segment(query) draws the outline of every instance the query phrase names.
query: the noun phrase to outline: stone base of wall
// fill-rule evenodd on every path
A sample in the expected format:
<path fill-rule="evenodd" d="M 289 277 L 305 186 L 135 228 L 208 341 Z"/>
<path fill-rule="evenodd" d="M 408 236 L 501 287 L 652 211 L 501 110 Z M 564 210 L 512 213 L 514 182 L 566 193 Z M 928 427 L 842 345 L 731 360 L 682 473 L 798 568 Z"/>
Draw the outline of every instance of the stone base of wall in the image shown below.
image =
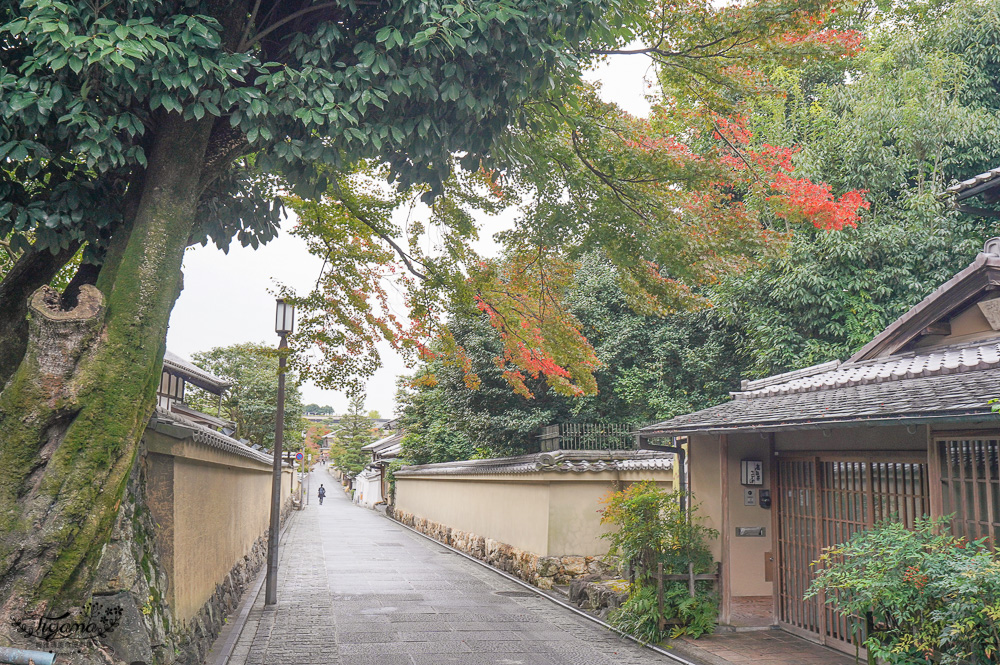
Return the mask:
<path fill-rule="evenodd" d="M 456 549 L 517 577 L 542 589 L 551 589 L 558 584 L 567 584 L 574 579 L 590 575 L 605 575 L 609 569 L 600 556 L 564 556 L 540 557 L 534 553 L 516 548 L 510 545 L 472 533 L 459 530 L 416 516 L 392 506 L 386 513 L 401 523 Z"/>
<path fill-rule="evenodd" d="M 181 652 L 176 660 L 177 664 L 194 665 L 202 663 L 216 638 L 220 633 L 226 619 L 238 606 L 244 594 L 251 585 L 266 562 L 267 538 L 265 534 L 254 543 L 249 553 L 242 558 L 216 587 L 215 593 L 202 607 L 197 615 L 183 626 L 178 632 L 181 637 Z"/>
<path fill-rule="evenodd" d="M 624 580 L 615 580 L 605 581 L 590 579 L 586 577 L 571 581 L 569 589 L 569 598 L 571 602 L 584 609 L 594 612 L 602 619 L 606 619 L 611 610 L 621 607 L 628 598 L 628 583 Z"/>

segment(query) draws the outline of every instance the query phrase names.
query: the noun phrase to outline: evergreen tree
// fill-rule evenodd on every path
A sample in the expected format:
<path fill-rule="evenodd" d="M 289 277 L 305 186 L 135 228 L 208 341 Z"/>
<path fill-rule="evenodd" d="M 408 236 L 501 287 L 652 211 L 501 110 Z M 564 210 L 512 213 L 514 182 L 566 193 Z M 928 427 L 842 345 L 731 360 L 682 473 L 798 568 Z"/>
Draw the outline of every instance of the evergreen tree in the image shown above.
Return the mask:
<path fill-rule="evenodd" d="M 331 456 L 336 466 L 349 476 L 353 476 L 359 473 L 370 459 L 370 455 L 360 448 L 375 441 L 374 432 L 374 425 L 370 416 L 364 409 L 365 394 L 358 394 L 351 399 L 347 413 L 341 419 L 339 424 L 335 430 L 333 447 L 331 445 Z"/>

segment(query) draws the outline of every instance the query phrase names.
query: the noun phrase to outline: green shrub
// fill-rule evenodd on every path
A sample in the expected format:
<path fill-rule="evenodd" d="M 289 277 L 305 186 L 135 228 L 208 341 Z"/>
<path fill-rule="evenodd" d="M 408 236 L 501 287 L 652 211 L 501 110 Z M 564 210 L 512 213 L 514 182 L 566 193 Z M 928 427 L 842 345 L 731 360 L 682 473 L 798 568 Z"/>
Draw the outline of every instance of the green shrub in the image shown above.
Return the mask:
<path fill-rule="evenodd" d="M 612 493 L 606 500 L 601 522 L 618 528 L 602 536 L 610 541 L 608 557 L 615 558 L 632 580 L 627 601 L 609 616 L 612 625 L 647 642 L 658 642 L 669 635 L 674 637 L 685 634 L 697 637 L 714 629 L 718 611 L 718 600 L 709 582 L 697 582 L 695 596 L 691 598 L 686 582 L 667 581 L 663 583 L 663 616 L 669 623 L 661 630 L 656 577 L 657 565 L 662 563 L 664 575 L 686 574 L 690 562 L 696 574 L 715 572 L 714 560 L 708 548 L 708 541 L 718 536 L 717 531 L 704 526 L 702 519 L 695 516 L 695 507 L 691 507 L 690 516 L 681 510 L 682 492 L 666 492 L 650 480 L 631 484 L 626 490 Z"/>
<path fill-rule="evenodd" d="M 870 612 L 872 628 L 863 643 L 872 658 L 890 664 L 933 662 L 945 665 L 996 663 L 1000 658 L 1000 637 L 997 626 L 1000 621 L 1000 560 L 984 546 L 984 539 L 971 542 L 949 535 L 946 520 L 919 520 L 912 531 L 897 522 L 888 521 L 877 524 L 872 530 L 855 533 L 848 542 L 828 549 L 816 563 L 821 567 L 806 596 L 812 597 L 825 592 L 827 601 L 843 616 L 865 617 Z"/>

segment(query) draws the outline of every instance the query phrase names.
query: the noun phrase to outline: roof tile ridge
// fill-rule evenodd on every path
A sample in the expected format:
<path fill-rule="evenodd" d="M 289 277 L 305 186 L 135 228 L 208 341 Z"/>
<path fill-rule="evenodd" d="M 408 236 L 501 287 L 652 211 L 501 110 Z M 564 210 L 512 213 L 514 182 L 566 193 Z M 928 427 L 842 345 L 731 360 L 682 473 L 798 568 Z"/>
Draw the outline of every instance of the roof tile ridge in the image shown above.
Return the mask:
<path fill-rule="evenodd" d="M 988 341 L 982 340 L 926 349 L 921 353 L 914 351 L 884 357 L 852 362 L 846 362 L 826 372 L 792 378 L 785 382 L 763 386 L 755 390 L 747 390 L 730 393 L 734 399 L 756 399 L 782 395 L 810 393 L 859 385 L 879 384 L 896 381 L 980 370 L 1000 367 L 1000 356 L 993 362 L 983 357 L 981 349 L 991 347 L 1000 352 L 1000 338 Z M 861 376 L 856 380 L 835 381 L 837 374 L 846 373 L 861 367 L 883 365 L 890 371 L 885 375 L 879 372 L 870 377 Z M 958 353 L 975 348 L 981 360 L 972 366 L 951 359 L 950 353 Z M 938 361 L 934 369 L 929 369 L 927 361 L 922 359 L 934 359 Z M 814 380 L 796 385 L 795 382 L 806 378 Z M 827 379 L 819 381 L 826 374 L 830 375 Z"/>
<path fill-rule="evenodd" d="M 240 441 L 209 428 L 188 418 L 157 405 L 154 411 L 154 416 L 183 427 L 192 430 L 192 439 L 206 445 L 210 445 L 206 440 L 210 440 L 228 448 L 232 448 L 231 452 L 263 462 L 270 461 L 270 456 L 248 446 Z"/>

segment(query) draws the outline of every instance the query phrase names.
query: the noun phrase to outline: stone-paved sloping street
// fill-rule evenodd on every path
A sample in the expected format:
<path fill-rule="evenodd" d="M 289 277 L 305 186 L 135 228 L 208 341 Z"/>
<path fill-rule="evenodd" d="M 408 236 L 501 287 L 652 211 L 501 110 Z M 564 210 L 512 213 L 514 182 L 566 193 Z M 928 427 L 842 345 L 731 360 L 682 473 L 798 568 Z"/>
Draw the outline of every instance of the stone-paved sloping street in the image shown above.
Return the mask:
<path fill-rule="evenodd" d="M 333 478 L 322 469 L 311 476 L 313 494 L 321 481 L 330 490 L 322 507 L 313 495 L 305 509 L 295 515 L 282 544 L 277 607 L 264 609 L 264 592 L 260 591 L 229 661 L 233 665 L 349 664 L 354 665 L 433 665 L 456 662 L 465 665 L 647 665 L 673 662 L 659 654 L 645 650 L 421 536 L 404 529 L 375 512 L 352 505 Z"/>
<path fill-rule="evenodd" d="M 436 665 L 455 662 L 465 665 L 647 665 L 673 663 L 672 659 L 636 645 L 469 560 L 394 523 L 374 511 L 354 506 L 324 469 L 312 475 L 310 504 L 294 515 L 282 543 L 277 608 L 265 608 L 263 590 L 257 595 L 227 665 Z M 837 663 L 838 656 L 817 646 L 821 658 L 789 661 L 747 658 L 761 663 Z M 329 490 L 324 506 L 319 506 L 314 492 L 321 481 Z M 215 649 L 228 637 L 224 631 Z M 221 665 L 210 656 L 208 664 Z"/>

